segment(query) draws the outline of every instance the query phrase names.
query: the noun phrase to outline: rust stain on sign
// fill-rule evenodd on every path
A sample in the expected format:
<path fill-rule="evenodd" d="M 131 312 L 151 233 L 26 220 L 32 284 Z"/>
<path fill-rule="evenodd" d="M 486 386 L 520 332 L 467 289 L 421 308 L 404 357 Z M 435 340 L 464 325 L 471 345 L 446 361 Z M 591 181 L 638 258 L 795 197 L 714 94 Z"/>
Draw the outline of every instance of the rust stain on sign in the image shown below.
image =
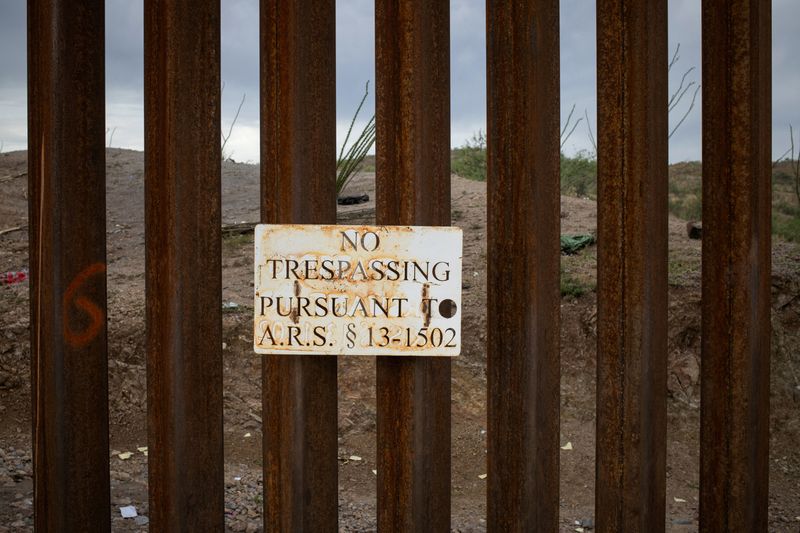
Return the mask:
<path fill-rule="evenodd" d="M 393 355 L 454 356 L 460 353 L 462 234 L 460 228 L 446 227 L 303 225 L 262 225 L 256 226 L 255 240 L 254 351 L 261 354 Z"/>

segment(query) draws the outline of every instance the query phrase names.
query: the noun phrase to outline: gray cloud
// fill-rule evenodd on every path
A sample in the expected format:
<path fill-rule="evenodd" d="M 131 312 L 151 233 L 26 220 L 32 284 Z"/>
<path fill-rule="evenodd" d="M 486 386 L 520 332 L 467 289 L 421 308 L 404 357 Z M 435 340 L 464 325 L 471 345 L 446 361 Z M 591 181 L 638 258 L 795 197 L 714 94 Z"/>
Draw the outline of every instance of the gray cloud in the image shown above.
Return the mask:
<path fill-rule="evenodd" d="M 0 133 L 0 141 L 5 151 L 25 148 L 27 143 L 27 120 L 26 101 L 27 97 L 26 80 L 27 73 L 26 64 L 26 3 L 21 1 L 5 2 L 0 10 L 0 74 Z"/>
<path fill-rule="evenodd" d="M 247 98 L 228 145 L 236 160 L 258 160 L 258 2 L 254 0 L 222 0 L 222 29 L 223 129 L 230 125 L 242 95 Z M 114 129 L 113 146 L 143 148 L 143 119 L 142 0 L 110 0 L 106 2 L 107 126 Z M 485 0 L 454 0 L 451 4 L 451 137 L 454 147 L 462 144 L 480 129 L 485 129 Z M 372 0 L 337 1 L 337 119 L 340 142 L 368 79 L 371 93 L 357 128 L 374 113 L 374 9 Z M 594 2 L 590 0 L 561 0 L 561 114 L 564 121 L 574 103 L 577 116 L 582 116 L 585 110 L 596 133 L 596 76 Z M 794 0 L 773 0 L 773 151 L 776 157 L 788 148 L 788 124 L 800 125 L 800 36 L 794 27 L 800 16 L 800 4 Z M 6 151 L 26 147 L 26 105 L 25 2 L 13 1 L 3 3 L 0 26 L 0 137 Z M 696 0 L 671 0 L 669 4 L 670 51 L 680 42 L 681 59 L 669 76 L 673 90 L 685 70 L 694 66 L 693 79 L 700 82 L 700 3 Z M 671 161 L 700 158 L 701 104 L 699 96 L 695 108 L 670 142 Z M 591 149 L 585 124 L 581 124 L 565 147 L 568 153 Z M 676 110 L 670 120 L 673 125 L 681 115 Z"/>

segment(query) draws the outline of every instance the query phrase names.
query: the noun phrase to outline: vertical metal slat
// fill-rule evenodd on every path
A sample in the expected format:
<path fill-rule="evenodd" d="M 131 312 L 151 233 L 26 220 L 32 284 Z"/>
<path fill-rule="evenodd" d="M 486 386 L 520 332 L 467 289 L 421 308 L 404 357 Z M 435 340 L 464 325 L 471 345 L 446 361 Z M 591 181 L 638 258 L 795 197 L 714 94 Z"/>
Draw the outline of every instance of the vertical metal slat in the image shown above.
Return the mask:
<path fill-rule="evenodd" d="M 487 369 L 488 395 L 488 526 L 492 531 L 556 531 L 558 527 L 559 492 L 559 384 L 560 261 L 559 112 L 559 6 L 556 0 L 530 0 L 523 2 L 487 2 L 488 215 L 488 296 Z"/>
<path fill-rule="evenodd" d="M 224 526 L 221 318 L 220 109 L 220 1 L 194 2 L 190 0 L 145 0 L 145 181 L 148 428 L 150 529 L 156 531 L 222 531 Z"/>
<path fill-rule="evenodd" d="M 598 136 L 598 304 L 596 511 L 598 531 L 663 531 L 665 526 L 667 299 L 667 117 L 667 2 L 663 0 L 599 0 L 597 6 Z"/>
<path fill-rule="evenodd" d="M 108 404 L 106 301 L 104 2 L 91 0 L 76 3 L 57 0 L 35 0 L 28 2 L 29 187 L 31 290 L 31 346 L 35 530 L 40 531 L 110 531 L 109 513 Z"/>
<path fill-rule="evenodd" d="M 261 217 L 265 223 L 336 223 L 335 169 L 336 165 L 335 68 L 335 0 L 265 1 L 261 1 Z M 337 451 L 337 357 L 280 355 L 264 356 L 262 381 L 264 433 L 263 466 L 264 472 L 265 531 L 337 531 L 338 498 Z"/>
<path fill-rule="evenodd" d="M 425 2 L 406 0 L 395 1 L 377 0 L 376 5 L 376 123 L 377 139 L 376 216 L 378 224 L 450 225 L 449 3 L 445 0 Z M 446 359 L 393 357 L 378 357 L 377 364 L 378 529 L 385 531 L 450 531 L 450 361 Z"/>
<path fill-rule="evenodd" d="M 705 531 L 767 531 L 768 521 L 769 402 L 771 262 L 771 2 L 758 0 L 706 1 L 702 3 L 703 67 L 703 196 L 701 420 L 700 530 Z"/>

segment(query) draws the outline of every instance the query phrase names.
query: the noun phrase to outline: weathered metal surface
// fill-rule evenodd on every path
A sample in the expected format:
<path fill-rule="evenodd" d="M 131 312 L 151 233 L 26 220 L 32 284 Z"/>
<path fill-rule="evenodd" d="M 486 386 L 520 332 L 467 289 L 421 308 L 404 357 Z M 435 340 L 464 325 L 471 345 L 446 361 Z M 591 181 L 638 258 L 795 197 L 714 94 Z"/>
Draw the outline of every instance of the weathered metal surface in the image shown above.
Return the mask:
<path fill-rule="evenodd" d="M 450 222 L 449 6 L 447 1 L 379 0 L 376 4 L 376 123 L 377 135 L 376 158 L 376 216 L 378 224 L 448 226 Z M 385 531 L 450 531 L 450 359 L 381 357 L 377 361 L 378 529 Z"/>
<path fill-rule="evenodd" d="M 149 468 L 148 472 L 150 531 L 222 531 L 224 524 L 224 502 L 222 410 L 220 183 L 221 161 L 220 138 L 220 17 L 218 0 L 197 3 L 190 0 L 145 0 L 144 29 L 145 79 L 145 180 L 148 430 Z"/>
<path fill-rule="evenodd" d="M 599 0 L 597 5 L 598 145 L 598 301 L 596 517 L 598 531 L 664 531 L 665 524 L 667 300 L 667 125 L 667 0 Z"/>
<path fill-rule="evenodd" d="M 28 2 L 28 61 L 30 269 L 32 399 L 35 527 L 37 531 L 71 532 L 110 531 L 110 502 L 108 444 L 108 403 L 106 304 L 104 34 L 104 3 L 98 0 L 78 2 L 36 0 Z"/>
<path fill-rule="evenodd" d="M 261 219 L 267 223 L 309 223 L 334 224 L 336 220 L 335 166 L 336 162 L 335 81 L 335 0 L 262 1 L 260 14 L 261 146 Z M 337 438 L 337 359 L 332 357 L 282 356 L 265 358 L 263 363 L 264 477 L 264 527 L 266 531 L 337 532 L 338 517 Z"/>
<path fill-rule="evenodd" d="M 515 2 L 487 2 L 487 81 L 488 143 L 487 210 L 488 261 L 487 290 L 488 480 L 488 526 L 491 531 L 556 531 L 558 527 L 559 487 L 559 339 L 560 305 L 559 276 L 560 252 L 559 123 L 559 3 L 555 0 Z"/>
<path fill-rule="evenodd" d="M 754 0 L 706 1 L 702 4 L 703 92 L 703 188 L 702 315 L 700 489 L 700 530 L 705 531 L 766 531 L 768 523 L 770 314 L 771 266 L 770 260 L 771 188 L 771 2 Z"/>
<path fill-rule="evenodd" d="M 462 234 L 458 228 L 396 226 L 262 225 L 256 226 L 254 276 L 254 351 L 263 354 L 304 354 L 454 356 L 460 353 L 461 263 Z"/>

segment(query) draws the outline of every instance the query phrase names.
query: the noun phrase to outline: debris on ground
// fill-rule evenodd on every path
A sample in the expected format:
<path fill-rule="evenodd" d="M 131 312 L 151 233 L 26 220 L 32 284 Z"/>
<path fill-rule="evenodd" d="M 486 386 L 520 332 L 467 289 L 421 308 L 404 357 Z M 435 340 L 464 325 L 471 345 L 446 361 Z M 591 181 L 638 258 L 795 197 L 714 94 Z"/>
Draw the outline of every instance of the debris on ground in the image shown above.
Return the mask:
<path fill-rule="evenodd" d="M 698 221 L 689 221 L 686 225 L 687 235 L 689 239 L 698 240 L 702 239 L 702 222 Z"/>
<path fill-rule="evenodd" d="M 596 242 L 595 236 L 591 234 L 576 234 L 574 235 L 561 235 L 560 242 L 561 253 L 565 255 L 573 255 L 584 248 L 593 244 Z"/>
<path fill-rule="evenodd" d="M 359 195 L 345 195 L 337 197 L 337 205 L 355 205 L 368 202 L 369 200 L 369 194 L 361 194 Z"/>
<path fill-rule="evenodd" d="M 27 280 L 29 276 L 29 272 L 27 268 L 19 271 L 10 271 L 0 274 L 0 285 L 9 285 L 23 282 Z"/>
<path fill-rule="evenodd" d="M 124 506 L 119 508 L 122 518 L 134 518 L 138 516 L 138 514 L 135 506 L 131 505 L 127 505 L 129 506 Z"/>

